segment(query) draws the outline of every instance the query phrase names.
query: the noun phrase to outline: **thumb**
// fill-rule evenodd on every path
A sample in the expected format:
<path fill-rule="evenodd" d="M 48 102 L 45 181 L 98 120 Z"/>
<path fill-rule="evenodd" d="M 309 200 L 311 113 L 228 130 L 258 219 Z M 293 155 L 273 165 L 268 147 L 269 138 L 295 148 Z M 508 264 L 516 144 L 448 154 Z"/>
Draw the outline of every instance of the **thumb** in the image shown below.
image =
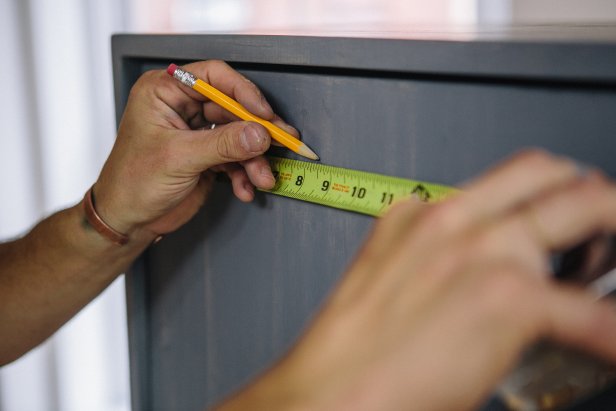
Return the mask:
<path fill-rule="evenodd" d="M 226 163 L 244 161 L 261 155 L 269 148 L 271 139 L 266 129 L 258 123 L 238 121 L 219 126 L 211 130 L 197 130 L 185 132 L 190 134 L 190 146 L 188 150 L 188 157 L 193 161 L 189 161 L 200 171 L 204 171 L 212 167 Z"/>

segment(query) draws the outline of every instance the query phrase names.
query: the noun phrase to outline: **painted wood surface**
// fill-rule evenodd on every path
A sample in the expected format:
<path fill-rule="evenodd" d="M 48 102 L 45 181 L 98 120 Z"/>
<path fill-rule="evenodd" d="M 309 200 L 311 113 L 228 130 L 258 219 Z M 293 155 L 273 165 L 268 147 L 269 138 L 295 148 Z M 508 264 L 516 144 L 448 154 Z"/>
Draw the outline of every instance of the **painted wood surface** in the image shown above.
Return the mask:
<path fill-rule="evenodd" d="M 323 163 L 451 185 L 468 180 L 493 163 L 524 147 L 539 146 L 602 168 L 616 177 L 616 115 L 616 91 L 608 73 L 616 73 L 616 44 L 597 44 L 603 51 L 589 52 L 586 62 L 567 60 L 563 43 L 531 46 L 532 56 L 563 56 L 553 61 L 518 62 L 519 73 L 501 63 L 510 59 L 527 58 L 516 43 L 499 42 L 491 54 L 484 44 L 387 40 L 258 38 L 205 36 L 119 36 L 114 39 L 117 108 L 121 111 L 130 85 L 142 71 L 188 60 L 211 58 L 225 59 L 260 86 L 278 113 L 299 129 L 307 143 L 321 156 Z M 277 359 L 296 340 L 353 257 L 374 220 L 369 217 L 260 193 L 251 205 L 234 200 L 228 183 L 217 182 L 210 201 L 192 222 L 147 251 L 127 276 L 133 404 L 134 410 L 200 410 L 237 389 Z M 496 59 L 482 67 L 482 61 L 472 61 L 473 52 Z M 469 50 L 458 71 L 455 56 L 463 52 L 460 48 Z M 592 62 L 595 56 L 604 70 L 600 76 Z M 245 44 L 267 46 L 265 52 Z M 323 57 L 332 57 L 331 68 Z M 430 61 L 414 61 L 421 55 Z"/>

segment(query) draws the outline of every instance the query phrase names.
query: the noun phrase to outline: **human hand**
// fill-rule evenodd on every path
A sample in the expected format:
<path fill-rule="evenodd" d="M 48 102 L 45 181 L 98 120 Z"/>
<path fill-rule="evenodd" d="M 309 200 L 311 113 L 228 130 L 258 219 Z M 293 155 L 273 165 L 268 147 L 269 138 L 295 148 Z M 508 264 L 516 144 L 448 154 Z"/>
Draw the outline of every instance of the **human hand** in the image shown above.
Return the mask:
<path fill-rule="evenodd" d="M 616 228 L 616 187 L 598 172 L 581 173 L 573 162 L 538 151 L 530 151 L 516 156 L 464 188 L 462 193 L 440 204 L 426 205 L 412 200 L 397 204 L 385 217 L 378 221 L 371 235 L 312 325 L 294 349 L 262 379 L 223 405 L 222 410 L 237 409 L 244 399 L 268 405 L 257 409 L 295 409 L 370 411 L 429 410 L 473 410 L 483 402 L 526 347 L 543 338 L 593 353 L 616 363 L 616 316 L 613 305 L 604 301 L 597 302 L 590 292 L 552 281 L 549 263 L 550 252 L 567 249 L 600 231 L 613 232 Z"/>
<path fill-rule="evenodd" d="M 262 155 L 270 146 L 270 135 L 260 124 L 240 121 L 233 115 L 171 77 L 163 69 L 145 73 L 132 88 L 113 149 L 95 186 L 96 208 L 104 221 L 118 231 L 129 234 L 137 229 L 145 230 L 153 235 L 171 232 L 189 220 L 201 206 L 210 190 L 214 172 L 224 172 L 230 177 L 234 193 L 241 201 L 252 201 L 255 187 L 267 189 L 273 187 L 275 181 L 268 163 Z M 222 61 L 207 61 L 185 65 L 186 68 L 239 102 L 256 115 L 273 122 L 297 137 L 297 131 L 283 122 L 273 111 L 257 87 Z"/>

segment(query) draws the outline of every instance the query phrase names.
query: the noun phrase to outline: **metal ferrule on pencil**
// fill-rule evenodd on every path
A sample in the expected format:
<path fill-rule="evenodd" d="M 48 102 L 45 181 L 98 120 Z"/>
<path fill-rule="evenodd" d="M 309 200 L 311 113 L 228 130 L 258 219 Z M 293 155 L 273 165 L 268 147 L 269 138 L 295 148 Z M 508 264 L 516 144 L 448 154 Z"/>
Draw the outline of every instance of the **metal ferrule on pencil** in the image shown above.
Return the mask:
<path fill-rule="evenodd" d="M 173 74 L 174 79 L 175 78 L 185 85 L 191 87 L 191 88 L 195 85 L 196 81 L 196 77 L 191 73 L 182 69 L 179 67 L 177 67 Z"/>

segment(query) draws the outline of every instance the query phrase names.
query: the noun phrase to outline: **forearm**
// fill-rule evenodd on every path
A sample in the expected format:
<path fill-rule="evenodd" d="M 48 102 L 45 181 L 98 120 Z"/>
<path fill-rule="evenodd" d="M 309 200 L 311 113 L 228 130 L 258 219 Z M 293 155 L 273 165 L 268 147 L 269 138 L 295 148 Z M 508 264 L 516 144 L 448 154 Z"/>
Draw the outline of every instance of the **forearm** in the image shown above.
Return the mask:
<path fill-rule="evenodd" d="M 12 361 L 47 338 L 97 295 L 121 273 L 125 270 L 152 240 L 151 236 L 142 232 L 134 232 L 128 245 L 122 246 L 115 245 L 93 230 L 86 222 L 82 203 L 76 206 L 57 213 L 38 224 L 30 233 L 18 240 L 0 245 L 0 365 Z"/>
<path fill-rule="evenodd" d="M 48 337 L 115 279 L 158 236 L 173 232 L 192 218 L 204 202 L 211 188 L 213 172 L 226 172 L 231 179 L 235 195 L 243 201 L 253 200 L 255 186 L 264 189 L 271 188 L 275 182 L 267 160 L 262 155 L 269 147 L 270 137 L 265 128 L 254 122 L 230 122 L 227 114 L 215 110 L 210 113 L 204 112 L 204 97 L 182 85 L 162 70 L 147 72 L 132 88 L 113 149 L 95 184 L 96 211 L 103 222 L 117 232 L 128 235 L 130 241 L 123 246 L 116 245 L 85 224 L 83 204 L 58 213 L 42 222 L 30 233 L 20 240 L 0 245 L 0 365 L 10 362 Z M 299 136 L 295 129 L 280 122 L 256 86 L 221 61 L 194 63 L 186 67 L 203 78 L 207 78 L 256 115 L 275 122 L 293 135 Z M 218 124 L 215 130 L 209 127 Z"/>

